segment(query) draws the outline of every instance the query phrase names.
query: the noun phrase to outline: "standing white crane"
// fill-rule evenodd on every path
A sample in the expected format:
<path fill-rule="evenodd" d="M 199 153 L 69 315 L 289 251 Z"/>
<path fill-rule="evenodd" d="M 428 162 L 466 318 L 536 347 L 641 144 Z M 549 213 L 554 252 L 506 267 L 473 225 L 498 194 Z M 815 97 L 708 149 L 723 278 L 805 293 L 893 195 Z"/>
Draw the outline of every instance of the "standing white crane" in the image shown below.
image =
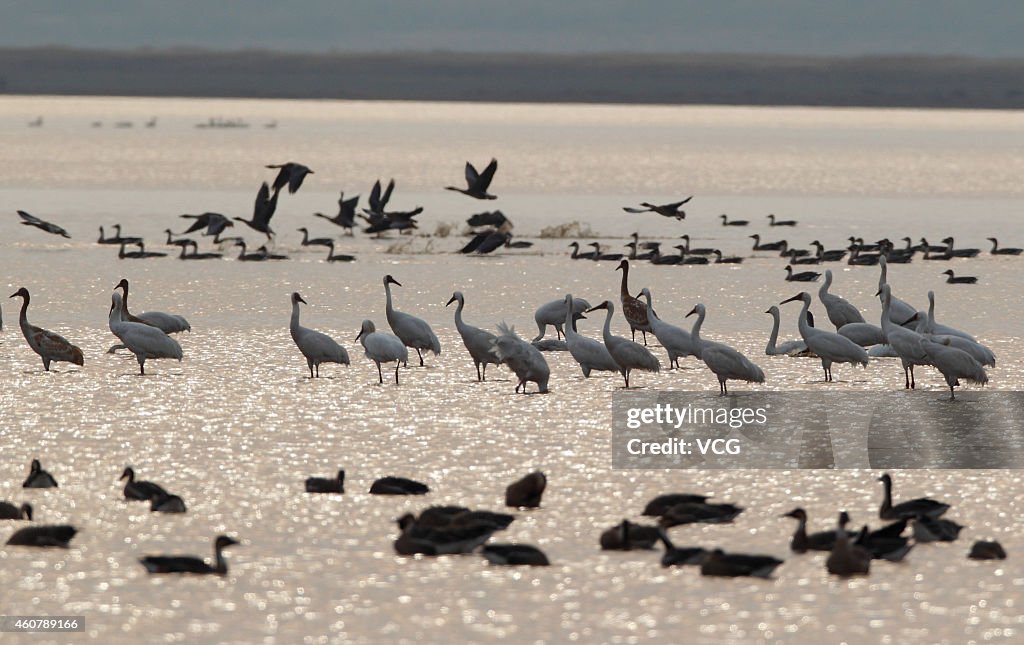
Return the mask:
<path fill-rule="evenodd" d="M 541 352 L 531 344 L 524 341 L 516 334 L 513 327 L 502 322 L 497 325 L 499 332 L 494 345 L 498 358 L 516 374 L 518 381 L 515 392 L 519 393 L 520 387 L 525 395 L 528 382 L 535 382 L 538 386 L 538 393 L 547 393 L 550 374 L 550 369 Z"/>
<path fill-rule="evenodd" d="M 694 344 L 695 353 L 717 377 L 720 387 L 720 395 L 728 395 L 727 380 L 740 380 L 748 382 L 763 383 L 765 379 L 763 371 L 739 351 L 721 343 L 706 341 L 700 338 L 700 331 L 706 316 L 706 307 L 699 302 L 686 316 L 697 315 L 697 319 L 693 326 L 691 333 L 691 338 Z"/>
<path fill-rule="evenodd" d="M 462 314 L 464 306 L 464 297 L 461 292 L 455 291 L 445 307 L 454 302 L 458 303 L 454 317 L 456 327 L 462 339 L 474 362 L 477 373 L 478 381 L 486 381 L 486 364 L 500 365 L 500 361 L 495 353 L 494 344 L 496 336 L 482 329 L 466 324 L 463 319 Z"/>
<path fill-rule="evenodd" d="M 928 364 L 928 359 L 920 345 L 921 335 L 914 331 L 901 326 L 893 322 L 891 289 L 888 284 L 883 284 L 879 291 L 882 301 L 881 327 L 888 343 L 900 359 L 905 373 L 905 389 L 912 389 L 916 387 L 913 370 L 914 366 Z M 917 316 L 916 312 L 909 320 L 916 320 Z"/>
<path fill-rule="evenodd" d="M 292 310 L 290 324 L 290 333 L 293 340 L 300 351 L 305 357 L 310 371 L 310 378 L 319 377 L 319 364 L 327 362 L 349 365 L 350 361 L 347 351 L 339 344 L 327 335 L 300 325 L 300 310 L 299 303 L 308 304 L 298 292 L 292 292 L 291 297 Z"/>
<path fill-rule="evenodd" d="M 568 351 L 580 366 L 585 378 L 589 378 L 591 370 L 620 372 L 619 366 L 603 344 L 593 339 L 580 335 L 575 328 L 574 312 L 578 301 L 574 301 L 572 294 L 566 294 L 565 299 L 565 335 Z"/>
<path fill-rule="evenodd" d="M 866 367 L 869 359 L 867 353 L 863 348 L 844 336 L 812 327 L 808 321 L 808 313 L 812 297 L 806 291 L 784 301 L 780 304 L 800 300 L 804 303 L 798 321 L 798 325 L 801 336 L 809 349 L 819 357 L 825 374 L 825 382 L 833 381 L 831 369 L 833 363 L 849 363 L 860 364 Z"/>
<path fill-rule="evenodd" d="M 819 298 L 826 310 L 828 318 L 838 330 L 846 324 L 855 323 L 864 323 L 865 320 L 857 308 L 842 297 L 829 293 L 833 278 L 832 270 L 826 270 L 824 284 L 820 287 L 818 292 Z"/>
<path fill-rule="evenodd" d="M 419 358 L 420 366 L 424 365 L 421 350 L 432 350 L 435 356 L 441 353 L 440 343 L 430 326 L 426 321 L 406 313 L 398 311 L 393 308 L 390 285 L 403 286 L 390 275 L 386 275 L 384 279 L 384 285 L 386 293 L 386 318 L 392 330 L 405 346 L 415 349 Z"/>
<path fill-rule="evenodd" d="M 610 330 L 610 326 L 614 311 L 614 306 L 609 300 L 588 310 L 587 313 L 603 308 L 607 310 L 603 331 L 603 337 L 605 345 L 609 353 L 618 365 L 625 382 L 625 387 L 629 389 L 629 375 L 635 369 L 657 373 L 660 369 L 660 363 L 654 355 L 644 347 L 628 339 L 612 335 Z M 645 306 L 644 318 L 646 319 L 646 308 Z"/>
<path fill-rule="evenodd" d="M 777 306 L 773 305 L 764 312 L 773 316 L 773 327 L 765 351 L 766 355 L 787 355 L 794 356 L 808 351 L 806 343 L 802 340 L 790 340 L 777 345 L 780 326 L 780 311 Z"/>
<path fill-rule="evenodd" d="M 128 320 L 145 324 L 158 328 L 166 334 L 178 333 L 191 330 L 190 324 L 183 316 L 161 312 L 146 312 L 133 316 L 129 311 L 128 304 L 129 284 L 127 279 L 121 279 L 114 289 L 123 289 L 123 312 Z"/>
<path fill-rule="evenodd" d="M 183 356 L 182 350 L 179 344 L 158 328 L 144 324 L 123 320 L 123 300 L 120 292 L 114 291 L 112 295 L 112 304 L 108 320 L 109 327 L 112 333 L 119 338 L 124 346 L 135 355 L 140 367 L 140 375 L 145 375 L 144 364 L 147 359 L 173 358 L 181 361 Z"/>
<path fill-rule="evenodd" d="M 84 357 L 81 350 L 61 336 L 45 329 L 31 325 L 27 319 L 27 311 L 30 301 L 30 294 L 26 288 L 22 287 L 9 298 L 20 297 L 24 300 L 20 312 L 19 321 L 22 332 L 30 348 L 41 357 L 45 371 L 49 371 L 51 362 L 69 362 L 80 366 L 84 365 Z"/>
<path fill-rule="evenodd" d="M 935 304 L 935 299 L 933 290 L 928 292 L 929 306 L 927 316 L 921 316 L 919 311 L 919 319 L 916 329 L 919 333 L 938 334 L 946 336 L 957 336 L 972 342 L 977 343 L 976 338 L 970 334 L 943 324 L 937 323 L 934 316 Z"/>
<path fill-rule="evenodd" d="M 652 331 L 661 345 L 665 348 L 669 361 L 669 367 L 679 368 L 678 360 L 694 354 L 693 342 L 690 333 L 674 325 L 665 322 L 658 317 L 653 309 L 651 291 L 645 287 L 639 292 L 645 297 L 647 314 Z"/>
<path fill-rule="evenodd" d="M 950 400 L 955 400 L 954 386 L 960 385 L 960 379 L 982 385 L 988 383 L 988 378 L 981 364 L 968 353 L 949 345 L 948 337 L 943 343 L 934 342 L 926 338 L 922 337 L 919 342 L 921 349 L 927 357 L 928 361 L 942 373 L 950 390 Z"/>
<path fill-rule="evenodd" d="M 544 304 L 535 311 L 534 317 L 540 333 L 532 340 L 535 342 L 540 341 L 545 335 L 547 326 L 553 326 L 556 330 L 556 336 L 559 340 L 564 334 L 563 323 L 566 317 L 566 308 L 565 299 L 561 298 Z M 580 318 L 585 311 L 591 307 L 587 300 L 580 298 L 574 298 L 572 311 L 573 319 Z"/>
<path fill-rule="evenodd" d="M 408 361 L 408 352 L 406 347 L 400 339 L 390 334 L 376 331 L 374 323 L 369 320 L 363 320 L 361 329 L 355 340 L 361 341 L 366 356 L 374 362 L 378 368 L 379 383 L 383 384 L 381 364 L 396 361 L 395 374 L 395 384 L 399 385 L 398 373 L 400 366 Z"/>
<path fill-rule="evenodd" d="M 916 316 L 916 309 L 904 301 L 898 298 L 892 297 L 891 316 L 890 320 L 896 325 L 904 326 Z M 883 286 L 887 284 L 887 261 L 885 256 L 881 255 L 879 259 L 880 273 L 878 284 L 878 293 L 875 295 L 881 294 Z"/>
<path fill-rule="evenodd" d="M 936 325 L 934 318 L 934 291 L 928 291 L 928 297 L 930 305 L 928 312 L 917 312 L 920 320 L 916 331 L 932 341 L 959 349 L 969 354 L 981 365 L 994 367 L 996 363 L 996 358 L 993 352 L 986 346 L 963 335 L 951 334 L 935 331 Z M 942 325 L 943 329 L 953 329 Z"/>

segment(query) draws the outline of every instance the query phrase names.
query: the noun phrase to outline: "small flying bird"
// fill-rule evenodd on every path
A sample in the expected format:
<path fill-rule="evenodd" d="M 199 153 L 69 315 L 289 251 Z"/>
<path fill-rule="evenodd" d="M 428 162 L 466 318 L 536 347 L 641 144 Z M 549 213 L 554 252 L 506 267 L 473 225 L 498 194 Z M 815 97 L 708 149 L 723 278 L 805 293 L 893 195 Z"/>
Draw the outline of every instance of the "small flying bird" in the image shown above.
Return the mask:
<path fill-rule="evenodd" d="M 667 204 L 657 205 L 646 202 L 640 203 L 644 208 L 640 209 L 631 207 L 622 207 L 625 212 L 637 214 L 648 212 L 653 212 L 663 216 L 680 220 L 685 219 L 685 211 L 679 208 L 687 203 L 694 197 L 691 196 L 681 201 Z"/>
<path fill-rule="evenodd" d="M 453 186 L 447 186 L 446 189 L 461 193 L 476 199 L 487 200 L 493 200 L 498 198 L 496 196 L 487 192 L 497 168 L 497 160 L 493 158 L 481 174 L 476 169 L 470 162 L 466 161 L 465 172 L 465 177 L 468 187 L 464 189 Z"/>
<path fill-rule="evenodd" d="M 71 237 L 65 229 L 55 224 L 45 221 L 21 210 L 16 211 L 22 219 L 22 224 L 38 228 L 48 233 L 62 236 L 69 239 Z"/>
<path fill-rule="evenodd" d="M 182 235 L 185 235 L 205 228 L 207 230 L 201 235 L 212 235 L 217 236 L 227 228 L 235 225 L 227 217 L 221 214 L 212 212 L 206 212 L 199 215 L 184 214 L 179 216 L 183 218 L 196 220 Z"/>
<path fill-rule="evenodd" d="M 255 201 L 253 214 L 251 220 L 247 220 L 238 217 L 232 218 L 243 223 L 255 230 L 264 233 L 268 239 L 272 239 L 275 233 L 269 226 L 269 222 L 276 210 L 277 202 L 280 190 L 276 187 L 271 198 L 269 185 L 264 182 L 261 187 L 258 193 Z"/>
<path fill-rule="evenodd" d="M 273 165 L 275 164 L 267 165 L 266 168 L 273 169 L 280 169 L 274 181 L 273 186 L 275 193 L 287 185 L 289 194 L 295 194 L 301 186 L 306 176 L 315 173 L 311 169 L 301 164 L 293 162 L 286 162 L 288 163 Z"/>
<path fill-rule="evenodd" d="M 342 191 L 338 200 L 339 210 L 337 214 L 333 217 L 329 217 L 321 213 L 314 213 L 315 216 L 325 219 L 347 230 L 348 235 L 352 235 L 352 231 L 356 224 L 355 220 L 356 210 L 360 196 L 358 195 L 346 200 Z"/>

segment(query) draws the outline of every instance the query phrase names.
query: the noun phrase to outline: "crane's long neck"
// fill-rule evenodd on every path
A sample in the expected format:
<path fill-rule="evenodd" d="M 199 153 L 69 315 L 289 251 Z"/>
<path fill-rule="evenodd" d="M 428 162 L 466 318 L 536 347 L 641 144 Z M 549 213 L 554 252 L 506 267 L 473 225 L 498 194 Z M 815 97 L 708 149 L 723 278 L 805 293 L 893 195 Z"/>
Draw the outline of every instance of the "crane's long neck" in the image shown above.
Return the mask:
<path fill-rule="evenodd" d="M 935 318 L 934 314 L 935 304 L 934 293 L 929 291 L 929 306 L 927 318 L 927 326 L 925 330 L 928 333 L 934 333 L 935 329 Z"/>
<path fill-rule="evenodd" d="M 651 325 L 652 329 L 661 322 L 656 316 L 653 311 L 652 298 L 649 292 L 644 294 L 646 303 L 645 305 L 645 309 L 649 324 Z"/>
<path fill-rule="evenodd" d="M 881 326 L 883 333 L 887 340 L 888 333 L 894 325 L 890 319 L 891 305 L 892 301 L 891 296 L 887 289 L 883 289 L 882 298 L 882 303 Z"/>
<path fill-rule="evenodd" d="M 123 307 L 120 303 L 116 303 L 112 308 L 108 316 L 108 325 L 112 332 L 115 327 L 123 321 Z"/>
<path fill-rule="evenodd" d="M 766 349 L 766 353 L 769 353 L 775 349 L 777 343 L 779 330 L 780 330 L 780 313 L 776 310 L 772 310 L 771 313 L 773 320 L 773 325 Z"/>
<path fill-rule="evenodd" d="M 691 330 L 691 338 L 695 346 L 699 351 L 702 346 L 702 340 L 700 337 L 700 331 L 706 315 L 706 311 L 702 310 L 699 310 L 697 319 L 694 323 Z"/>
<path fill-rule="evenodd" d="M 294 334 L 298 329 L 300 325 L 300 308 L 298 300 L 293 300 L 292 306 L 292 310 L 290 322 L 290 331 Z"/>
<path fill-rule="evenodd" d="M 805 296 L 803 300 L 803 305 L 798 320 L 798 326 L 802 337 L 806 341 L 807 337 L 811 334 L 813 329 L 809 323 L 808 315 L 810 303 L 810 298 Z"/>
<path fill-rule="evenodd" d="M 29 304 L 30 300 L 30 296 L 27 294 L 23 296 L 23 301 L 20 312 L 19 319 L 20 326 L 22 327 L 23 331 L 30 326 L 27 319 L 27 311 Z"/>
<path fill-rule="evenodd" d="M 628 265 L 623 265 L 622 270 L 622 275 L 620 289 L 620 297 L 624 299 L 628 299 L 630 297 L 630 293 L 628 289 L 628 273 L 629 269 Z"/>
<path fill-rule="evenodd" d="M 457 308 L 455 312 L 454 318 L 457 329 L 461 333 L 465 327 L 465 323 L 463 319 L 462 314 L 464 306 L 464 300 L 461 298 L 457 300 Z"/>
<path fill-rule="evenodd" d="M 604 323 L 603 332 L 603 337 L 606 345 L 608 345 L 610 340 L 612 337 L 610 326 L 614 311 L 611 305 L 607 306 L 607 311 L 606 318 Z"/>
<path fill-rule="evenodd" d="M 832 281 L 832 275 L 830 271 L 826 271 L 825 278 L 823 285 L 819 289 L 819 298 L 823 298 L 829 295 L 829 291 Z"/>
<path fill-rule="evenodd" d="M 128 308 L 128 286 L 123 286 L 124 295 L 122 299 L 121 314 L 121 320 L 127 320 L 131 318 Z"/>
<path fill-rule="evenodd" d="M 574 305 L 574 299 L 570 297 L 566 299 L 566 314 L 564 324 L 565 329 L 563 334 L 567 335 L 577 335 L 573 313 Z"/>
<path fill-rule="evenodd" d="M 878 288 L 881 292 L 883 286 L 887 284 L 887 264 L 884 260 L 880 259 L 880 274 L 878 284 Z"/>
<path fill-rule="evenodd" d="M 391 290 L 390 283 L 386 282 L 385 281 L 386 303 L 386 314 L 389 319 L 392 317 L 394 311 L 393 307 Z"/>

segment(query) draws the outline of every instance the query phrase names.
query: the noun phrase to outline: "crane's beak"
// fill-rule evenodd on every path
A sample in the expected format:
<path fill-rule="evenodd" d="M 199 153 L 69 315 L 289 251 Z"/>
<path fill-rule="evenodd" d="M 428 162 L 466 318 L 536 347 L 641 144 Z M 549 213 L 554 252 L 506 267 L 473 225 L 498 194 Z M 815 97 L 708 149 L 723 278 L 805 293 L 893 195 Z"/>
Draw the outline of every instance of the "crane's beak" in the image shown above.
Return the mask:
<path fill-rule="evenodd" d="M 688 317 L 690 316 L 698 313 L 696 307 L 695 307 L 684 317 Z"/>
<path fill-rule="evenodd" d="M 308 304 L 301 295 L 297 297 L 298 302 L 305 304 L 309 305 Z"/>
<path fill-rule="evenodd" d="M 584 313 L 589 313 L 599 309 L 607 309 L 607 306 L 605 302 L 601 304 L 593 307 L 585 311 Z"/>
<path fill-rule="evenodd" d="M 363 334 L 363 332 L 361 329 L 359 333 L 357 336 L 354 340 L 357 341 L 360 339 Z"/>
<path fill-rule="evenodd" d="M 779 305 L 794 301 L 802 299 L 802 293 L 798 294 L 779 303 L 781 304 Z"/>
<path fill-rule="evenodd" d="M 876 296 L 876 297 L 881 295 L 882 294 L 882 290 L 880 288 L 879 291 L 878 289 L 874 295 Z"/>
<path fill-rule="evenodd" d="M 770 308 L 769 310 L 765 310 L 764 313 L 768 314 L 772 313 L 771 312 Z"/>
<path fill-rule="evenodd" d="M 446 307 L 453 303 L 457 301 L 457 298 L 453 295 L 450 300 L 446 303 Z"/>

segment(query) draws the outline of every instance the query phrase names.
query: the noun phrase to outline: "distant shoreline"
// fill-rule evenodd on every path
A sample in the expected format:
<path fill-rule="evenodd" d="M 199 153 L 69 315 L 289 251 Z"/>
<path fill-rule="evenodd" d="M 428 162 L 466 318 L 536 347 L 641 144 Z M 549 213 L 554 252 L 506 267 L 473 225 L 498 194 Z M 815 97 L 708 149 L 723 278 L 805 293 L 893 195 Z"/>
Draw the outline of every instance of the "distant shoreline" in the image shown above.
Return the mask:
<path fill-rule="evenodd" d="M 604 54 L 592 55 L 421 53 L 293 53 L 266 51 L 139 50 L 113 51 L 52 48 L 0 49 L 0 95 L 99 95 L 177 97 L 591 103 L 639 104 L 1024 109 L 1024 60 L 905 56 L 845 58 L 697 54 L 691 55 Z"/>

